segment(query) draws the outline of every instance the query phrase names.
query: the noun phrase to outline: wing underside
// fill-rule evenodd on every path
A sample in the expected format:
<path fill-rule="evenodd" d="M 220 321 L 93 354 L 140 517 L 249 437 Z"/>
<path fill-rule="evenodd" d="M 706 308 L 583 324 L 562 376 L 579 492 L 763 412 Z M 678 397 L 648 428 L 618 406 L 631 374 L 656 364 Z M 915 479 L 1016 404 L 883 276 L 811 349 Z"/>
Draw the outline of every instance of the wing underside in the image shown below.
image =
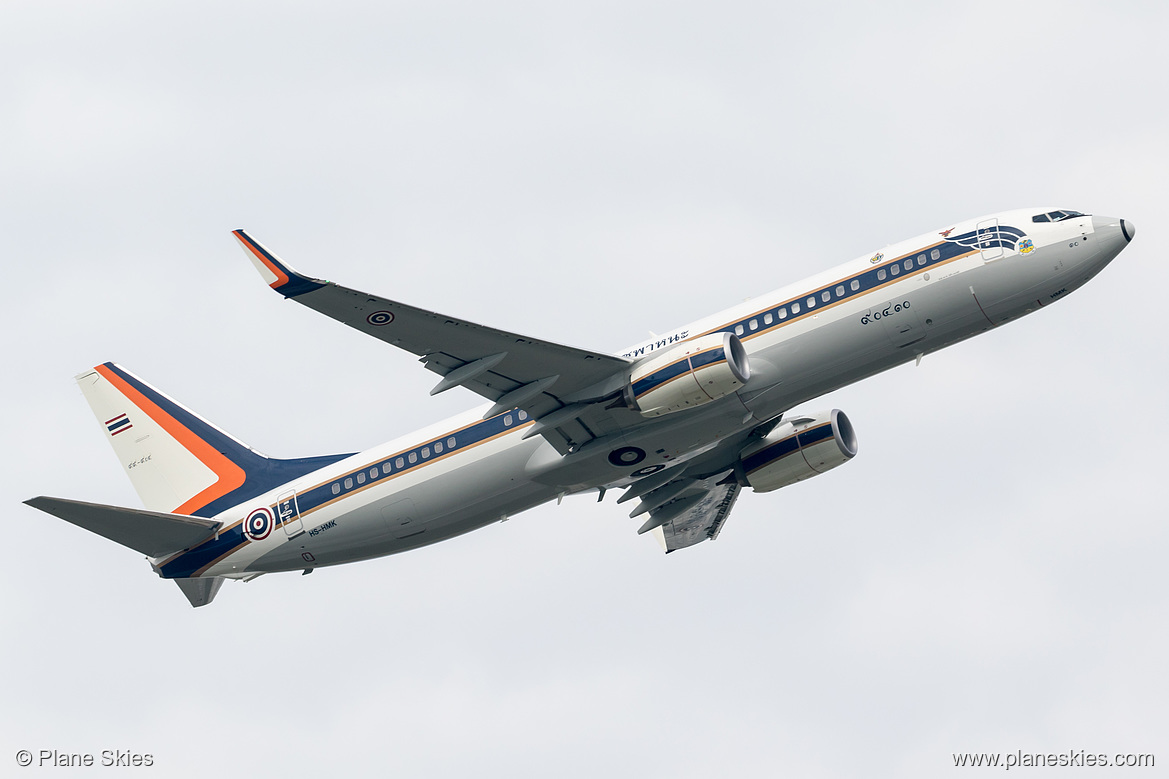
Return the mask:
<path fill-rule="evenodd" d="M 741 491 L 740 485 L 733 483 L 714 487 L 690 500 L 684 499 L 677 501 L 685 508 L 677 509 L 668 504 L 657 512 L 668 514 L 669 518 L 653 530 L 667 554 L 705 541 L 716 539 L 727 519 Z M 657 521 L 657 517 L 651 511 L 651 521 Z"/>
<path fill-rule="evenodd" d="M 442 376 L 432 395 L 460 385 L 496 403 L 486 417 L 519 407 L 536 420 L 536 430 L 563 453 L 608 433 L 618 423 L 613 417 L 635 413 L 624 409 L 606 409 L 618 394 L 632 364 L 630 360 L 511 333 L 301 275 L 242 231 L 233 232 L 268 284 L 283 295 L 366 334 L 417 355 L 426 368 Z"/>

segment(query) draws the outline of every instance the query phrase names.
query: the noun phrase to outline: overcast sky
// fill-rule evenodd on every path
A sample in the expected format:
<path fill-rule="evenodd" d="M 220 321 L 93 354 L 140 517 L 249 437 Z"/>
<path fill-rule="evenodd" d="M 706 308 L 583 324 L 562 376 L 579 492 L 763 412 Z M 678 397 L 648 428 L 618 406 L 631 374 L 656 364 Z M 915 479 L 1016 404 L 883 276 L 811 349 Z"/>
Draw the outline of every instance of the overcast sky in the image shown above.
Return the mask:
<path fill-rule="evenodd" d="M 5 549 L 0 585 L 0 772 L 7 776 L 18 749 L 152 753 L 155 776 L 635 777 L 938 777 L 953 771 L 953 752 L 1155 753 L 1160 773 L 1169 765 L 1169 596 L 1167 590 L 1165 264 L 1156 247 L 1167 199 L 1166 8 L 1151 2 L 810 3 L 226 2 L 177 3 L 8 0 L 0 8 L 0 243 L 5 281 Z M 139 503 L 71 377 L 113 359 L 260 450 L 281 458 L 361 450 L 480 403 L 470 392 L 427 396 L 435 378 L 410 356 L 273 295 L 235 245 L 229 230 L 243 227 L 302 271 L 364 290 L 533 336 L 609 352 L 902 239 L 982 214 L 1026 205 L 1068 208 L 1131 219 L 1139 236 L 1096 280 L 1055 307 L 805 407 L 846 409 L 860 436 L 860 455 L 845 468 L 772 494 L 744 494 L 718 540 L 666 557 L 614 501 L 570 498 L 438 546 L 361 564 L 226 583 L 212 606 L 194 610 L 135 553 L 19 503 L 40 494 L 138 507 Z"/>

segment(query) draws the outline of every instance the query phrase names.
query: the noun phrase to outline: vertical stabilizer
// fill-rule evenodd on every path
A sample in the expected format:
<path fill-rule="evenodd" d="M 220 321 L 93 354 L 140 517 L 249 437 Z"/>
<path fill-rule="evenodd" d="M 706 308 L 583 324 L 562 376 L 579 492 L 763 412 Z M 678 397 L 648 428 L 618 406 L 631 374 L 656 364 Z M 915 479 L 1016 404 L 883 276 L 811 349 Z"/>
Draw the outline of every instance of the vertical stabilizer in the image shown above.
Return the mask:
<path fill-rule="evenodd" d="M 286 460 L 272 459 L 262 455 L 114 363 L 104 363 L 76 379 L 145 507 L 151 511 L 210 517 L 344 457 L 346 455 Z"/>
<path fill-rule="evenodd" d="M 150 510 L 186 514 L 239 487 L 244 481 L 244 471 L 199 435 L 174 412 L 179 409 L 209 428 L 206 423 L 113 363 L 106 363 L 76 378 L 81 388 L 145 507 Z"/>

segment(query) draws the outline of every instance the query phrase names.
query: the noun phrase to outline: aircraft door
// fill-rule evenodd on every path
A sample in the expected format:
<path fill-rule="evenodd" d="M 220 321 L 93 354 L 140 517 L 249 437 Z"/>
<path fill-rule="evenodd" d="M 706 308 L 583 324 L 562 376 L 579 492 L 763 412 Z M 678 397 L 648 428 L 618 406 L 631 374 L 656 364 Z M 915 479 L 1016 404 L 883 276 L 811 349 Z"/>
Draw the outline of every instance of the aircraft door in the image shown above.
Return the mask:
<path fill-rule="evenodd" d="M 990 261 L 998 259 L 1004 256 L 1003 242 L 997 218 L 991 218 L 978 223 L 976 227 L 976 245 L 980 250 L 984 261 Z"/>
<path fill-rule="evenodd" d="M 295 538 L 304 532 L 302 520 L 300 516 L 295 491 L 290 490 L 278 496 L 277 513 L 281 524 L 288 538 Z"/>

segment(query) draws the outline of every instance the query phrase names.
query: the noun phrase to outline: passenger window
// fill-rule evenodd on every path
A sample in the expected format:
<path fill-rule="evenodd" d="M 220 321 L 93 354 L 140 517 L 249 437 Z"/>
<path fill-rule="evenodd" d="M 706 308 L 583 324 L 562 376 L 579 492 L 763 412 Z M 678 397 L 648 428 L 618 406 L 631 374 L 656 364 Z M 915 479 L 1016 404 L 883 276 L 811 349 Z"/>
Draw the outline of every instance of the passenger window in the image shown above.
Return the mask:
<path fill-rule="evenodd" d="M 521 409 L 518 413 L 518 416 L 521 422 L 527 419 L 528 415 L 526 411 L 522 410 Z"/>
<path fill-rule="evenodd" d="M 777 312 L 777 316 L 779 320 L 783 320 L 788 316 L 788 312 L 786 308 L 780 308 Z"/>
<path fill-rule="evenodd" d="M 423 459 L 429 458 L 430 454 L 430 447 L 424 447 L 421 451 L 421 455 Z"/>
<path fill-rule="evenodd" d="M 913 262 L 912 259 L 906 259 L 903 264 L 904 269 L 907 271 L 911 270 L 913 266 Z"/>
<path fill-rule="evenodd" d="M 384 474 L 389 474 L 391 471 L 391 465 L 388 461 L 382 464 L 382 470 Z"/>
<path fill-rule="evenodd" d="M 850 288 L 853 292 L 859 290 L 860 286 L 859 280 L 854 279 L 850 283 Z"/>
<path fill-rule="evenodd" d="M 923 266 L 927 263 L 926 254 L 920 254 L 917 258 L 917 262 L 918 266 Z"/>
<path fill-rule="evenodd" d="M 881 268 L 883 269 L 878 270 L 877 277 L 881 281 L 885 280 L 887 275 L 885 269 Z"/>
<path fill-rule="evenodd" d="M 456 445 L 456 439 L 453 437 L 449 437 L 447 441 L 448 448 L 454 448 Z"/>
<path fill-rule="evenodd" d="M 836 288 L 835 293 L 838 298 L 845 296 L 845 289 L 843 285 L 838 285 Z"/>
<path fill-rule="evenodd" d="M 360 472 L 356 474 L 356 478 L 358 485 L 362 484 L 366 481 L 366 477 L 364 472 Z"/>
<path fill-rule="evenodd" d="M 900 265 L 896 264 L 892 264 L 889 268 L 891 275 L 895 276 L 899 274 L 900 270 Z"/>
<path fill-rule="evenodd" d="M 936 260 L 940 259 L 940 250 L 936 248 L 930 254 L 931 259 L 936 261 Z"/>
<path fill-rule="evenodd" d="M 797 301 L 791 304 L 791 311 L 793 315 L 800 313 L 800 305 Z"/>
<path fill-rule="evenodd" d="M 346 490 L 353 488 L 353 482 L 352 478 L 346 478 L 344 481 L 344 486 Z"/>
<path fill-rule="evenodd" d="M 507 414 L 504 418 L 504 426 L 511 426 L 513 423 L 513 418 L 511 414 Z"/>
<path fill-rule="evenodd" d="M 749 330 L 754 331 L 758 329 L 758 322 L 755 318 L 749 321 Z"/>
<path fill-rule="evenodd" d="M 440 454 L 443 450 L 443 446 L 442 442 L 435 442 L 434 447 L 435 455 Z"/>
<path fill-rule="evenodd" d="M 821 298 L 823 302 L 829 302 L 831 298 L 831 293 L 826 290 L 821 294 Z"/>
<path fill-rule="evenodd" d="M 395 468 L 401 469 L 405 467 L 405 462 L 402 457 L 398 457 L 395 462 Z"/>
<path fill-rule="evenodd" d="M 744 326 L 740 324 L 735 326 L 735 334 L 740 336 L 744 334 Z"/>
<path fill-rule="evenodd" d="M 379 473 L 376 467 L 370 469 L 369 473 L 371 480 L 378 478 Z"/>
<path fill-rule="evenodd" d="M 809 309 L 813 308 L 816 304 L 816 300 L 814 296 L 808 298 L 806 302 Z"/>
<path fill-rule="evenodd" d="M 340 493 L 341 487 L 339 483 L 334 483 L 332 486 L 332 494 L 336 495 Z"/>
<path fill-rule="evenodd" d="M 773 320 L 773 316 L 771 312 L 767 312 L 764 316 L 764 324 L 768 325 L 772 324 Z"/>
<path fill-rule="evenodd" d="M 418 456 L 416 452 L 410 452 L 407 457 L 409 463 L 413 464 L 418 462 Z"/>

